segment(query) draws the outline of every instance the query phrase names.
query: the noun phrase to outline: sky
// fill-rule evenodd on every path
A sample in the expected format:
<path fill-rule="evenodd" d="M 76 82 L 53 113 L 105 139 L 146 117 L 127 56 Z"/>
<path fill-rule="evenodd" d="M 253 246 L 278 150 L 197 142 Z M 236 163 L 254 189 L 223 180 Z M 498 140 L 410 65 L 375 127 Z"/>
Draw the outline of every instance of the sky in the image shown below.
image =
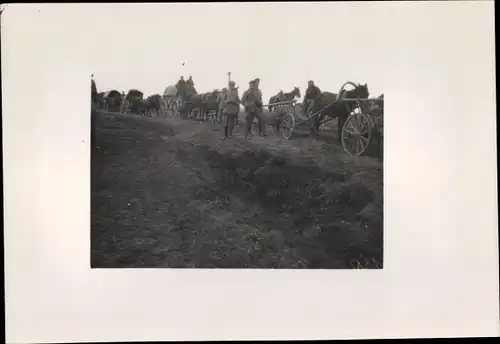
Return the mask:
<path fill-rule="evenodd" d="M 384 75 L 385 65 L 383 36 L 387 26 L 381 24 L 386 14 L 380 5 L 374 6 L 365 2 L 360 5 L 355 3 L 262 3 L 258 4 L 238 3 L 163 4 L 106 6 L 94 16 L 91 22 L 95 31 L 100 33 L 94 37 L 92 44 L 95 52 L 92 63 L 94 79 L 100 92 L 115 89 L 126 92 L 134 87 L 148 95 L 157 93 L 161 94 L 168 85 L 175 84 L 182 74 L 186 78 L 192 74 L 198 92 L 207 92 L 217 88 L 227 87 L 228 71 L 241 90 L 247 88 L 250 80 L 258 77 L 262 80 L 260 86 L 265 100 L 280 91 L 289 92 L 296 86 L 300 87 L 303 96 L 310 78 L 324 91 L 337 92 L 344 82 L 349 81 L 368 84 L 371 96 L 378 96 L 384 92 Z M 106 17 L 109 8 L 113 15 Z"/>

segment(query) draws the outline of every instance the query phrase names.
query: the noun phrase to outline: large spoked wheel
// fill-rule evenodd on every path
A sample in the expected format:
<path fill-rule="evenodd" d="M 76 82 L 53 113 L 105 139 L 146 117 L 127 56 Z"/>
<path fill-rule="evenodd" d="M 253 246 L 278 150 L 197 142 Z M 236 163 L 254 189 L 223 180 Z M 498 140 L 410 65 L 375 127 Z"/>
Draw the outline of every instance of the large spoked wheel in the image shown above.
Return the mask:
<path fill-rule="evenodd" d="M 370 116 L 363 113 L 352 113 L 347 119 L 342 129 L 341 140 L 344 151 L 351 155 L 358 156 L 364 153 L 367 149 L 372 141 L 374 124 Z"/>
<path fill-rule="evenodd" d="M 280 128 L 281 136 L 286 139 L 289 140 L 292 136 L 295 129 L 295 117 L 293 113 L 288 112 L 284 115 L 282 120 L 281 121 Z"/>

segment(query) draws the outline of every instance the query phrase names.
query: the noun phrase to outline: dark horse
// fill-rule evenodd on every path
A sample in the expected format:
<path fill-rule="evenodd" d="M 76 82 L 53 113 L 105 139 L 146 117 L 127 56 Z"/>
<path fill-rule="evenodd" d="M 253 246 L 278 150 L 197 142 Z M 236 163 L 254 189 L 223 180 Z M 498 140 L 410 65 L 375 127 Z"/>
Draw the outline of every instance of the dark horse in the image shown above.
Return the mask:
<path fill-rule="evenodd" d="M 296 98 L 300 98 L 301 96 L 300 90 L 298 87 L 294 87 L 292 91 L 287 93 L 283 93 L 281 92 L 273 96 L 269 99 L 269 104 L 271 104 L 281 102 L 290 101 Z M 268 108 L 270 112 L 271 111 L 273 110 L 274 106 L 269 106 Z"/>
<path fill-rule="evenodd" d="M 187 93 L 183 94 L 181 94 L 181 100 L 182 98 L 181 106 L 179 109 L 182 118 L 187 118 L 191 117 L 192 110 L 199 107 L 200 99 L 201 95 L 197 93 L 196 89 L 193 87 L 188 87 L 189 89 Z"/>
<path fill-rule="evenodd" d="M 162 102 L 162 98 L 159 94 L 155 94 L 148 97 L 145 101 L 144 108 L 145 106 L 145 115 L 151 117 L 157 117 L 159 113 L 159 111 L 161 107 Z"/>
<path fill-rule="evenodd" d="M 215 117 L 218 114 L 220 105 L 219 97 L 220 91 L 218 90 L 213 90 L 212 92 L 206 93 L 202 100 L 201 113 L 202 117 L 204 120 L 208 120 L 208 116 L 211 112 L 215 113 Z"/>
<path fill-rule="evenodd" d="M 212 90 L 214 91 L 201 94 L 191 94 L 187 100 L 189 108 L 188 112 L 190 115 L 190 117 L 195 117 L 195 119 L 204 121 L 208 119 L 207 116 L 211 111 L 218 112 L 219 108 L 219 100 L 218 102 L 219 90 Z"/>
<path fill-rule="evenodd" d="M 200 117 L 204 94 L 199 94 L 191 93 L 187 95 L 186 96 L 184 102 L 185 103 L 186 113 L 188 118 L 194 117 L 197 119 Z"/>
<path fill-rule="evenodd" d="M 342 128 L 351 112 L 357 107 L 357 100 L 336 102 L 339 96 L 338 94 L 327 92 L 323 92 L 320 97 L 316 102 L 312 111 L 308 116 L 315 112 L 322 110 L 318 115 L 311 119 L 311 133 L 315 136 L 319 136 L 319 128 L 321 124 L 331 119 L 336 118 L 338 119 L 338 139 L 340 142 L 341 138 Z M 347 90 L 343 91 L 342 98 L 350 98 L 365 99 L 369 97 L 369 92 L 367 84 L 362 84 L 347 83 L 355 87 L 353 90 Z"/>
<path fill-rule="evenodd" d="M 136 114 L 141 114 L 143 111 L 143 93 L 138 90 L 134 89 L 130 89 L 125 98 L 129 103 L 130 108 L 129 109 L 130 112 Z"/>

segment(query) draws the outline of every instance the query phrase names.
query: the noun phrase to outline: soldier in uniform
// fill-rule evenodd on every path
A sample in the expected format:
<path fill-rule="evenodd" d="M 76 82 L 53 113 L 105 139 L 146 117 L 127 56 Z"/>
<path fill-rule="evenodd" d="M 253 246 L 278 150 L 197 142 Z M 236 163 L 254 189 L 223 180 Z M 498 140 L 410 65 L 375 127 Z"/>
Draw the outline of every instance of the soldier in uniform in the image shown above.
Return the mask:
<path fill-rule="evenodd" d="M 304 100 L 304 113 L 307 114 L 310 110 L 314 111 L 314 108 L 318 99 L 320 98 L 321 94 L 322 94 L 320 89 L 314 84 L 314 81 L 310 80 L 308 83 L 308 87 L 305 93 Z"/>
<path fill-rule="evenodd" d="M 259 134 L 262 136 L 267 136 L 266 131 L 266 127 L 264 117 L 263 105 L 262 100 L 262 93 L 260 89 L 259 88 L 260 82 L 260 78 L 256 78 L 255 81 L 255 87 L 258 94 L 260 100 L 258 104 L 258 113 L 257 117 L 259 121 Z"/>
<path fill-rule="evenodd" d="M 313 112 L 317 110 L 316 107 L 319 100 L 322 94 L 321 90 L 314 83 L 311 79 L 308 83 L 308 87 L 305 93 L 304 98 L 304 115 L 309 116 Z M 314 131 L 315 124 L 320 118 L 318 115 L 310 120 L 311 130 Z"/>
<path fill-rule="evenodd" d="M 235 82 L 231 81 L 228 83 L 229 88 L 227 92 L 227 95 L 224 108 L 225 116 L 224 131 L 224 135 L 223 139 L 225 139 L 229 136 L 231 138 L 235 123 L 235 120 L 238 115 L 240 107 L 240 100 L 238 90 L 235 86 Z"/>
<path fill-rule="evenodd" d="M 258 82 L 257 80 L 253 80 L 249 82 L 250 86 L 248 90 L 244 92 L 243 96 L 241 101 L 244 106 L 246 114 L 246 119 L 245 138 L 249 138 L 248 137 L 251 131 L 251 126 L 255 117 L 258 119 L 259 123 L 260 134 L 263 135 L 264 118 L 262 112 L 262 95 L 259 89 L 257 88 Z"/>
<path fill-rule="evenodd" d="M 192 76 L 189 76 L 188 80 L 186 81 L 188 82 L 186 82 L 189 87 L 194 88 L 194 82 L 192 78 Z"/>
<path fill-rule="evenodd" d="M 186 94 L 192 94 L 196 93 L 194 91 L 195 88 L 194 85 L 194 80 L 193 82 L 192 76 L 189 76 L 188 80 L 186 82 Z"/>
<path fill-rule="evenodd" d="M 218 94 L 217 98 L 218 106 L 218 115 L 220 119 L 223 119 L 223 116 L 225 112 L 225 109 L 228 92 L 228 88 L 224 87 Z"/>
<path fill-rule="evenodd" d="M 183 76 L 181 76 L 181 77 L 177 84 L 176 83 L 177 92 L 177 96 L 179 96 L 183 99 L 185 98 L 186 90 L 186 81 L 185 81 Z"/>

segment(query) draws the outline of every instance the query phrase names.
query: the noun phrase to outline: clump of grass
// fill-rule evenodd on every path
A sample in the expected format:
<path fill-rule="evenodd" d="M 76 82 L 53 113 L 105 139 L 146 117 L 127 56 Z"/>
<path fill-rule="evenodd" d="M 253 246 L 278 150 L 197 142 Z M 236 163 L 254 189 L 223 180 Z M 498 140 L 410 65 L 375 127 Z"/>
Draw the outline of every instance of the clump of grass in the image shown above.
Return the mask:
<path fill-rule="evenodd" d="M 381 269 L 383 268 L 383 264 L 379 261 L 374 258 L 366 258 L 362 259 L 351 259 L 349 266 L 349 268 L 354 269 Z"/>

